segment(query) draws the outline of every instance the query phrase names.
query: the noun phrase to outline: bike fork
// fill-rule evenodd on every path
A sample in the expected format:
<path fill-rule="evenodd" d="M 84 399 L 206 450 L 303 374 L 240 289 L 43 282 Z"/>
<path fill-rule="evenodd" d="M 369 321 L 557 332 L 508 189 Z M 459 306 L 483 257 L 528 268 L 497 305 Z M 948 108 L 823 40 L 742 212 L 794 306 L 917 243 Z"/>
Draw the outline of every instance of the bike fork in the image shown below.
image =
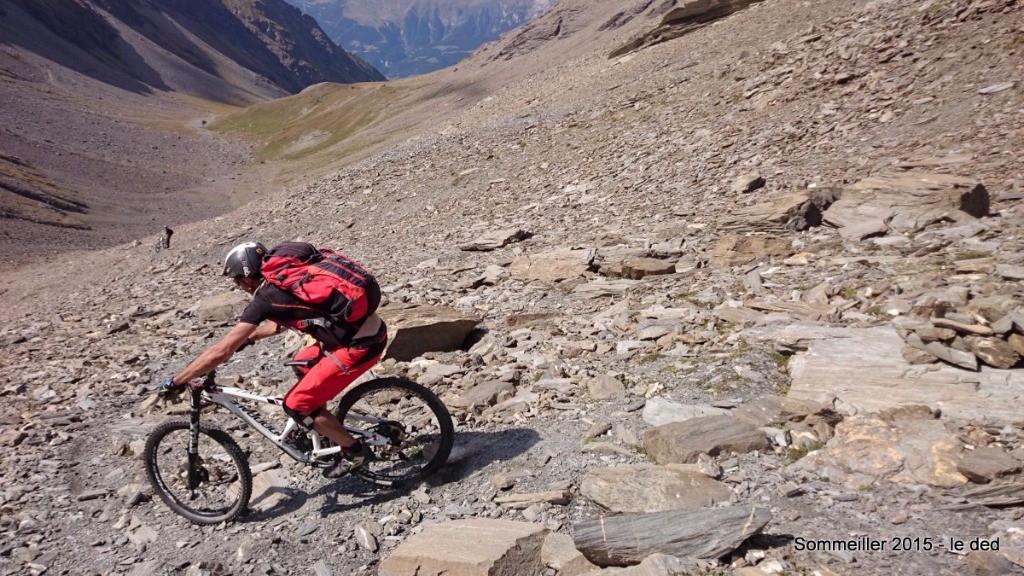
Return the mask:
<path fill-rule="evenodd" d="M 187 489 L 194 490 L 199 486 L 200 480 L 200 465 L 198 453 L 198 448 L 200 425 L 201 390 L 196 388 L 191 388 L 191 406 L 189 418 L 190 424 L 190 439 L 188 449 Z"/>

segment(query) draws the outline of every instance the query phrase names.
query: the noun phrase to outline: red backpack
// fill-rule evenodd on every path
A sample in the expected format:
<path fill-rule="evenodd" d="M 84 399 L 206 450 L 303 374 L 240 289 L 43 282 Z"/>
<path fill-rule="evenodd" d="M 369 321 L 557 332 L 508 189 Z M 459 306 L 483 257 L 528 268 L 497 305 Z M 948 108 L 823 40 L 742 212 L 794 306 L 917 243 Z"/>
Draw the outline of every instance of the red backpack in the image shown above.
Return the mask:
<path fill-rule="evenodd" d="M 289 292 L 329 316 L 350 323 L 358 323 L 375 312 L 380 302 L 381 294 L 379 284 L 372 274 L 358 263 L 345 255 L 326 248 L 317 249 L 311 243 L 287 242 L 276 246 L 267 253 L 261 266 L 261 272 L 267 282 Z"/>

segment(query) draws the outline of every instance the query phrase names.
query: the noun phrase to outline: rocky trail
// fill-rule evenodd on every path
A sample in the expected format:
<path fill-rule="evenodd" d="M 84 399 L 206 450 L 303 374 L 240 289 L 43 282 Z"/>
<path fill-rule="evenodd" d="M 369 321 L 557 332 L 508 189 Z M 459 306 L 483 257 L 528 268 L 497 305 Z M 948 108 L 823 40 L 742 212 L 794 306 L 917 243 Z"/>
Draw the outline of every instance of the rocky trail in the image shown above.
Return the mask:
<path fill-rule="evenodd" d="M 31 268 L 2 282 L 0 421 L 0 573 L 71 574 L 737 574 L 1007 574 L 1024 572 L 1024 427 L 1021 362 L 1024 346 L 1022 181 L 1024 10 L 1014 1 L 799 2 L 768 0 L 675 39 L 610 59 L 592 52 L 509 85 L 437 127 L 314 183 L 299 185 L 222 217 L 177 229 L 170 249 L 154 252 L 150 240 L 76 258 L 60 279 Z M 259 473 L 251 514 L 227 526 L 193 527 L 153 498 L 138 458 L 146 432 L 180 405 L 154 405 L 151 388 L 224 331 L 247 300 L 217 275 L 224 250 L 257 236 L 267 243 L 295 238 L 342 248 L 375 269 L 386 288 L 384 314 L 397 340 L 405 330 L 466 344 L 446 351 L 422 349 L 423 336 L 392 350 L 377 372 L 411 377 L 438 392 L 457 420 L 457 443 L 448 467 L 430 481 L 403 491 L 375 490 L 353 478 L 332 482 L 292 463 L 226 417 L 217 418 L 242 444 Z M 295 342 L 267 342 L 239 354 L 219 372 L 263 392 L 284 391 L 291 381 L 281 362 Z"/>

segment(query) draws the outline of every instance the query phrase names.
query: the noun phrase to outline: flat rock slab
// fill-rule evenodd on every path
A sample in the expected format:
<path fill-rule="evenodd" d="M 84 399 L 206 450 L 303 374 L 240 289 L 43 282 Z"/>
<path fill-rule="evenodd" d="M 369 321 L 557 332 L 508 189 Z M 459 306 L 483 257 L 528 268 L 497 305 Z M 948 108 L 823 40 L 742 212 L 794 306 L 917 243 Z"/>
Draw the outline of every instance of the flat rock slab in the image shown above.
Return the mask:
<path fill-rule="evenodd" d="M 883 326 L 863 329 L 851 328 L 830 328 L 797 324 L 781 328 L 760 331 L 761 338 L 775 341 L 788 348 L 807 350 L 793 355 L 788 365 L 792 381 L 789 397 L 820 402 L 838 399 L 837 407 L 854 409 L 861 412 L 879 412 L 898 406 L 924 404 L 941 410 L 943 416 L 997 426 L 1024 425 L 1024 371 L 982 367 L 976 373 L 945 365 L 925 367 L 912 365 L 905 360 L 901 352 L 903 341 L 892 326 Z"/>
<path fill-rule="evenodd" d="M 642 279 L 648 276 L 671 274 L 675 272 L 675 261 L 643 257 L 626 259 L 622 266 L 622 276 L 626 278 L 637 280 Z"/>
<path fill-rule="evenodd" d="M 459 248 L 464 251 L 492 251 L 503 247 L 509 244 L 529 238 L 531 234 L 521 229 L 502 229 L 489 232 L 471 241 L 461 245 Z"/>
<path fill-rule="evenodd" d="M 958 471 L 963 445 L 948 431 L 940 420 L 929 417 L 885 418 L 875 415 L 850 417 L 835 427 L 835 435 L 825 448 L 811 453 L 790 467 L 790 471 L 803 471 L 853 489 L 858 489 L 882 481 L 900 484 L 925 484 L 938 487 L 950 488 L 964 485 L 968 479 Z"/>
<path fill-rule="evenodd" d="M 468 316 L 449 307 L 424 305 L 398 309 L 384 308 L 378 311 L 387 324 L 392 338 L 384 357 L 402 361 L 409 361 L 426 352 L 436 351 L 441 352 L 452 351 L 460 349 L 471 331 L 480 323 L 481 319 Z"/>
<path fill-rule="evenodd" d="M 697 417 L 728 414 L 727 410 L 713 407 L 709 405 L 693 405 L 677 403 L 662 397 L 653 397 L 647 401 L 643 409 L 642 416 L 644 421 L 653 426 L 659 426 L 674 422 L 680 422 Z"/>
<path fill-rule="evenodd" d="M 200 301 L 196 310 L 196 316 L 201 320 L 214 322 L 221 321 L 235 321 L 250 301 L 250 297 L 239 291 L 231 291 L 207 297 Z"/>
<path fill-rule="evenodd" d="M 726 234 L 714 246 L 711 257 L 711 264 L 716 267 L 726 267 L 739 266 L 769 257 L 776 257 L 787 256 L 793 252 L 791 243 L 781 238 L 771 238 L 763 236 L 745 236 L 737 234 Z"/>
<path fill-rule="evenodd" d="M 770 444 L 764 432 L 751 424 L 728 415 L 716 415 L 695 418 L 681 422 L 670 423 L 647 430 L 644 435 L 644 442 L 647 453 L 654 461 L 660 464 L 696 462 L 702 452 L 713 456 L 728 452 L 742 453 L 770 449 Z"/>
<path fill-rule="evenodd" d="M 574 541 L 577 548 L 593 563 L 602 566 L 621 566 L 637 564 L 650 555 L 660 553 L 680 557 L 703 559 L 719 558 L 735 549 L 751 536 L 758 534 L 773 516 L 767 509 L 747 506 L 730 507 L 607 516 L 579 523 L 573 526 Z"/>
<path fill-rule="evenodd" d="M 614 467 L 591 469 L 585 476 L 580 487 L 581 494 L 611 512 L 644 513 L 708 507 L 720 502 L 728 502 L 733 494 L 730 488 L 700 472 L 675 465 L 663 466 L 641 465 L 626 465 Z"/>
<path fill-rule="evenodd" d="M 826 409 L 832 409 L 831 405 L 797 399 L 792 397 L 766 396 L 754 400 L 733 411 L 734 417 L 741 419 L 759 427 L 766 426 L 775 423 L 784 423 L 791 420 L 799 419 Z"/>
<path fill-rule="evenodd" d="M 983 446 L 970 451 L 965 451 L 958 465 L 958 471 L 973 482 L 983 484 L 997 478 L 1017 473 L 1022 469 L 1022 463 L 1000 449 L 992 446 Z"/>
<path fill-rule="evenodd" d="M 548 531 L 543 525 L 513 521 L 476 518 L 439 523 L 429 526 L 420 533 L 412 536 L 400 544 L 389 557 L 380 564 L 378 576 L 519 576 L 525 574 L 541 574 L 544 569 L 541 559 L 542 546 Z"/>
<path fill-rule="evenodd" d="M 683 3 L 666 13 L 659 26 L 631 40 L 610 53 L 609 58 L 616 58 L 638 49 L 677 38 L 707 23 L 727 16 L 763 0 L 692 0 Z"/>
<path fill-rule="evenodd" d="M 594 259 L 596 253 L 592 250 L 581 250 L 560 249 L 542 253 L 520 256 L 513 261 L 510 267 L 510 273 L 515 278 L 526 280 L 538 280 L 548 282 L 555 282 L 579 277 L 588 270 Z"/>
<path fill-rule="evenodd" d="M 978 180 L 945 174 L 916 172 L 871 177 L 860 181 L 844 191 L 839 199 L 828 208 L 824 215 L 824 221 L 841 229 L 881 221 L 887 222 L 890 228 L 899 231 L 910 231 L 945 213 L 961 211 L 976 217 L 987 216 L 990 206 L 989 193 Z"/>

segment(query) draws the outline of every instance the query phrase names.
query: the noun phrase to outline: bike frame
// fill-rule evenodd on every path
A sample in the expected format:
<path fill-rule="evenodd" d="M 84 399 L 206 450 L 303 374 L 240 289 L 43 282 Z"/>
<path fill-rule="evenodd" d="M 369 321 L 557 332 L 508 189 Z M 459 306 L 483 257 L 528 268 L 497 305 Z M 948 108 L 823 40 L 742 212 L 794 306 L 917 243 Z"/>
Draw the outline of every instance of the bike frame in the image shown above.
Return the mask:
<path fill-rule="evenodd" d="M 268 403 L 277 406 L 283 406 L 284 402 L 282 396 L 263 396 L 239 388 L 217 385 L 214 380 L 214 373 L 210 373 L 203 381 L 191 383 L 190 436 L 189 456 L 190 468 L 188 482 L 190 490 L 198 486 L 198 478 L 193 478 L 193 471 L 197 469 L 193 461 L 198 455 L 199 414 L 205 403 L 216 404 L 226 409 L 254 429 L 293 459 L 301 463 L 314 465 L 321 462 L 325 466 L 329 463 L 320 459 L 340 452 L 340 446 L 323 447 L 319 434 L 313 432 L 309 434 L 313 449 L 306 453 L 284 442 L 290 433 L 300 426 L 293 418 L 289 418 L 280 434 L 274 433 L 271 427 L 256 410 L 235 402 L 236 399 L 252 402 Z M 367 445 L 377 445 L 386 444 L 389 440 L 373 431 L 345 425 L 345 429 L 363 440 Z M 380 423 L 380 419 L 358 415 L 349 415 L 351 419 L 358 420 L 369 423 Z"/>

